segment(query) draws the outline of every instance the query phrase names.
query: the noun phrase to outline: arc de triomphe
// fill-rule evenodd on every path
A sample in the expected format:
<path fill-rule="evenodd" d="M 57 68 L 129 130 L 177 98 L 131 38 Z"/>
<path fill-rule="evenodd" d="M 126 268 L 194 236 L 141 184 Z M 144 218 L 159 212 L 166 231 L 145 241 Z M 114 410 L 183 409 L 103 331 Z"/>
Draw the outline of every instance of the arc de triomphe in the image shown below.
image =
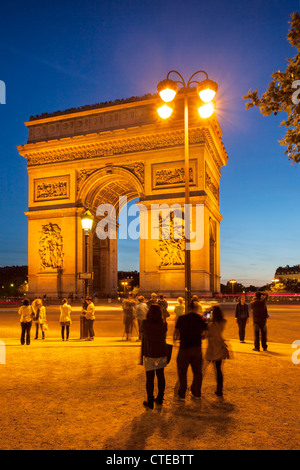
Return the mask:
<path fill-rule="evenodd" d="M 89 236 L 89 265 L 94 274 L 89 291 L 100 296 L 113 296 L 117 294 L 117 239 L 98 239 L 96 232 L 97 220 L 96 211 L 99 204 L 110 203 L 119 211 L 119 196 L 126 196 L 128 201 L 137 198 L 148 211 L 142 215 L 150 220 L 150 209 L 152 204 L 184 204 L 184 143 L 183 100 L 178 93 L 174 115 L 165 122 L 156 115 L 157 100 L 155 96 L 118 101 L 32 117 L 25 123 L 29 132 L 27 144 L 18 146 L 19 153 L 27 159 L 29 183 L 28 220 L 28 269 L 29 295 L 58 297 L 72 294 L 81 296 L 83 292 L 83 283 L 78 274 L 84 271 L 84 236 L 81 225 L 81 217 L 86 207 L 96 216 L 93 230 Z M 198 118 L 190 104 L 189 144 L 190 152 L 190 203 L 204 207 L 204 243 L 200 249 L 191 251 L 191 271 L 192 293 L 218 292 L 220 288 L 220 199 L 219 188 L 222 166 L 226 165 L 228 158 L 222 142 L 221 129 L 215 116 L 205 121 Z M 173 295 L 184 294 L 184 252 L 180 241 L 149 238 L 140 238 L 140 291 L 147 294 L 153 291 Z"/>

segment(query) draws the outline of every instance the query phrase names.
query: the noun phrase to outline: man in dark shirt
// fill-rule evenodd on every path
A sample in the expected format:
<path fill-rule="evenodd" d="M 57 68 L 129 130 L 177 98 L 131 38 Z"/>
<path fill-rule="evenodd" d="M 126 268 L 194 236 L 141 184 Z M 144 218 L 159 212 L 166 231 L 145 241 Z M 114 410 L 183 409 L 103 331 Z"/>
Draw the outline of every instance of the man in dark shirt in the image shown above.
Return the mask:
<path fill-rule="evenodd" d="M 177 358 L 177 365 L 179 385 L 178 394 L 179 399 L 184 400 L 187 387 L 187 371 L 190 364 L 191 366 L 193 374 L 193 379 L 191 387 L 191 395 L 195 398 L 201 398 L 202 376 L 202 337 L 207 327 L 204 319 L 199 314 L 201 307 L 199 303 L 193 300 L 190 305 L 189 313 L 183 315 L 178 318 L 174 332 L 174 341 L 180 339 L 180 346 Z"/>
<path fill-rule="evenodd" d="M 255 299 L 250 304 L 251 309 L 253 314 L 254 336 L 254 350 L 259 351 L 259 344 L 260 332 L 261 334 L 261 343 L 264 351 L 268 350 L 267 349 L 267 318 L 269 317 L 267 309 L 266 302 L 263 296 L 262 292 L 256 292 Z"/>

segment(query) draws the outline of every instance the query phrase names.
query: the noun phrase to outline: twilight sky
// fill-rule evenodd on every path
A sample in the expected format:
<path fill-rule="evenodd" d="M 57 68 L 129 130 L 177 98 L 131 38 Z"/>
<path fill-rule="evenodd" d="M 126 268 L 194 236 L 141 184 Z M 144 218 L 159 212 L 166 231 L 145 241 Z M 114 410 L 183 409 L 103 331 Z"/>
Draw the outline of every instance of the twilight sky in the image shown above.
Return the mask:
<path fill-rule="evenodd" d="M 230 160 L 222 170 L 220 193 L 222 221 L 221 226 L 221 283 L 233 278 L 245 285 L 253 284 L 259 286 L 271 281 L 278 266 L 300 264 L 299 242 L 300 234 L 299 204 L 300 196 L 300 166 L 290 162 L 278 142 L 285 133 L 279 124 L 286 116 L 263 117 L 257 108 L 246 111 L 242 97 L 251 88 L 264 92 L 274 71 L 286 69 L 285 59 L 296 54 L 287 41 L 289 15 L 299 9 L 299 1 L 240 1 L 164 0 L 122 0 L 88 0 L 12 1 L 0 5 L 0 79 L 6 83 L 6 105 L 0 105 L 0 181 L 1 193 L 0 266 L 27 264 L 27 193 L 28 189 L 26 160 L 19 155 L 16 147 L 27 142 L 27 130 L 24 123 L 32 115 L 156 92 L 156 84 L 167 76 L 168 70 L 177 69 L 187 80 L 196 70 L 205 69 L 210 78 L 218 82 L 217 114 L 223 133 L 223 141 Z M 119 270 L 138 269 L 137 243 L 127 241 L 125 245 L 119 244 Z"/>

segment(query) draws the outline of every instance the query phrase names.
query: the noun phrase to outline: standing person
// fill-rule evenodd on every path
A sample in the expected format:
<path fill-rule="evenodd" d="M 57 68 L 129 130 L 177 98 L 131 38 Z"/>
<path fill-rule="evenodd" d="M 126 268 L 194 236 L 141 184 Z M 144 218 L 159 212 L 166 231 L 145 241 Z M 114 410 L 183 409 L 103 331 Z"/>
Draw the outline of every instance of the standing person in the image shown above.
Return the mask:
<path fill-rule="evenodd" d="M 245 332 L 246 324 L 249 320 L 249 311 L 248 306 L 245 302 L 245 296 L 243 295 L 239 298 L 239 302 L 237 304 L 235 314 L 235 318 L 238 325 L 239 331 L 239 338 L 241 343 L 245 343 L 244 338 L 245 340 Z"/>
<path fill-rule="evenodd" d="M 87 298 L 83 297 L 82 296 L 81 303 L 82 303 L 80 319 L 80 339 L 87 339 L 88 335 L 88 329 L 86 317 L 85 312 L 87 309 L 88 305 Z"/>
<path fill-rule="evenodd" d="M 212 316 L 211 320 L 208 324 L 208 329 L 207 334 L 208 344 L 207 349 L 205 355 L 205 359 L 210 362 L 211 360 L 214 364 L 215 370 L 216 371 L 217 387 L 215 394 L 220 397 L 223 396 L 223 379 L 222 364 L 222 360 L 229 357 L 226 346 L 224 342 L 223 333 L 225 327 L 226 321 L 223 316 L 222 309 L 218 306 L 214 306 L 212 310 Z"/>
<path fill-rule="evenodd" d="M 45 337 L 45 330 L 43 329 L 43 325 L 47 322 L 46 315 L 46 309 L 41 299 L 35 299 L 32 304 L 35 315 L 34 319 L 36 327 L 36 332 L 35 337 L 34 339 L 38 340 L 39 329 L 41 329 L 42 333 L 42 338 L 44 341 Z"/>
<path fill-rule="evenodd" d="M 141 328 L 143 320 L 147 318 L 146 317 L 148 310 L 147 304 L 145 303 L 145 299 L 143 296 L 139 296 L 137 299 L 138 302 L 135 307 L 135 313 L 137 320 L 138 324 L 139 336 L 139 340 L 143 339 L 142 338 L 142 332 Z"/>
<path fill-rule="evenodd" d="M 132 334 L 135 317 L 135 309 L 136 303 L 133 297 L 133 293 L 128 293 L 128 298 L 124 300 L 122 304 L 123 314 L 123 319 L 124 327 L 126 335 L 126 340 L 129 340 L 129 336 L 133 335 Z"/>
<path fill-rule="evenodd" d="M 25 336 L 26 338 L 26 344 L 30 346 L 30 333 L 32 325 L 32 320 L 34 316 L 34 312 L 32 308 L 28 299 L 23 300 L 23 306 L 20 307 L 18 312 L 20 316 L 21 328 L 21 344 L 24 345 L 25 343 Z"/>
<path fill-rule="evenodd" d="M 264 351 L 268 350 L 267 349 L 267 318 L 269 317 L 265 300 L 262 292 L 256 292 L 254 300 L 250 304 L 253 316 L 254 336 L 254 346 L 253 351 L 260 351 L 260 335 L 261 337 L 261 344 Z"/>
<path fill-rule="evenodd" d="M 95 333 L 94 332 L 95 309 L 95 307 L 91 297 L 87 297 L 86 299 L 87 305 L 86 309 L 82 309 L 83 313 L 84 312 L 87 324 L 88 336 L 87 340 L 92 341 L 94 340 Z"/>
<path fill-rule="evenodd" d="M 68 303 L 68 299 L 64 298 L 62 301 L 62 305 L 60 307 L 60 314 L 61 334 L 62 339 L 64 342 L 64 333 L 66 329 L 66 341 L 68 341 L 69 337 L 69 333 L 71 321 L 71 313 L 72 309 L 70 305 Z"/>
<path fill-rule="evenodd" d="M 168 311 L 168 303 L 165 299 L 163 294 L 159 294 L 158 303 L 162 310 L 162 315 L 165 322 L 166 320 L 170 315 Z"/>
<path fill-rule="evenodd" d="M 165 383 L 164 368 L 167 364 L 167 347 L 166 345 L 167 323 L 163 320 L 162 313 L 160 306 L 156 304 L 152 304 L 149 308 L 146 319 L 142 322 L 142 331 L 143 335 L 142 344 L 142 355 L 144 358 L 144 362 L 146 374 L 146 383 L 147 401 L 143 401 L 143 405 L 148 408 L 153 409 L 155 401 L 158 405 L 163 403 L 165 387 Z M 154 380 L 156 374 L 158 382 L 158 395 L 154 400 Z"/>
<path fill-rule="evenodd" d="M 184 299 L 183 297 L 178 297 L 177 302 L 179 303 L 175 306 L 174 310 L 175 318 L 175 326 L 177 322 L 177 320 L 180 316 L 184 314 L 185 310 Z"/>
<path fill-rule="evenodd" d="M 188 312 L 178 318 L 173 335 L 174 342 L 180 339 L 180 346 L 177 358 L 177 367 L 179 384 L 178 393 L 178 398 L 184 401 L 187 388 L 187 373 L 189 365 L 191 365 L 193 375 L 193 379 L 191 387 L 191 396 L 196 399 L 201 399 L 202 375 L 202 337 L 205 333 L 207 329 L 207 324 L 200 314 L 201 308 L 200 304 L 197 302 L 192 300 L 190 304 Z"/>
<path fill-rule="evenodd" d="M 151 304 L 157 304 L 157 295 L 156 293 L 152 293 L 150 297 L 150 299 L 147 303 L 148 308 L 149 308 Z"/>

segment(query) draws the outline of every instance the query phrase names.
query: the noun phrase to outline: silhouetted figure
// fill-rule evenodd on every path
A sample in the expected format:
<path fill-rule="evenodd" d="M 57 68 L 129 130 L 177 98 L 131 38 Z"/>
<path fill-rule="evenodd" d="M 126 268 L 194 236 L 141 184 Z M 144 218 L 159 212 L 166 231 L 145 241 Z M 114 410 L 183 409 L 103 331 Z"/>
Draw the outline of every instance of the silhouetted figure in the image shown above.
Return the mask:
<path fill-rule="evenodd" d="M 223 380 L 222 363 L 223 359 L 230 358 L 226 347 L 224 343 L 223 332 L 225 327 L 226 321 L 223 316 L 222 309 L 218 306 L 214 306 L 212 310 L 212 314 L 211 321 L 208 322 L 208 327 L 207 336 L 208 344 L 205 356 L 206 361 L 212 361 L 214 365 L 216 373 L 217 387 L 215 394 L 220 397 L 223 396 Z"/>
<path fill-rule="evenodd" d="M 267 350 L 267 318 L 269 317 L 266 304 L 265 298 L 263 292 L 256 292 L 254 300 L 250 304 L 253 316 L 254 334 L 254 350 L 259 352 L 260 348 L 260 338 L 261 340 L 261 344 L 264 351 Z"/>
<path fill-rule="evenodd" d="M 167 324 L 163 319 L 160 306 L 156 304 L 152 304 L 149 308 L 146 318 L 142 323 L 142 333 L 143 337 L 142 342 L 142 355 L 144 358 L 144 364 L 146 372 L 146 381 L 147 401 L 144 401 L 143 405 L 148 408 L 153 409 L 154 405 L 154 401 L 158 404 L 162 404 L 164 396 L 165 386 L 164 368 L 167 364 L 167 349 L 166 342 Z M 156 374 L 158 382 L 158 395 L 154 400 L 154 380 Z"/>
<path fill-rule="evenodd" d="M 245 335 L 246 324 L 249 320 L 249 311 L 248 306 L 245 302 L 245 296 L 240 296 L 239 301 L 236 306 L 235 316 L 239 331 L 239 338 L 241 343 L 244 343 Z"/>

